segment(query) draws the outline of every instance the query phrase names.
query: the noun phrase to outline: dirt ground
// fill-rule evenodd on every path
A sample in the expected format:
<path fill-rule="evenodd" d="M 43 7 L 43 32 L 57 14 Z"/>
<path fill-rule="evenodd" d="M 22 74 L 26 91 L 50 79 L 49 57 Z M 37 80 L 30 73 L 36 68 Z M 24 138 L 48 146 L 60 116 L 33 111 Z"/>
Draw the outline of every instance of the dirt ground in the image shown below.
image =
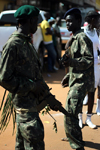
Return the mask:
<path fill-rule="evenodd" d="M 56 134 L 55 131 L 53 129 L 53 124 L 54 120 L 49 116 L 51 115 L 46 115 L 42 116 L 40 112 L 40 117 L 44 125 L 45 133 L 45 139 L 44 137 L 45 145 L 45 150 L 71 150 L 71 148 L 68 142 L 61 141 L 61 138 L 65 137 L 64 127 L 63 120 L 63 114 L 57 111 L 58 112 L 51 111 L 52 116 L 56 119 L 57 123 L 58 132 Z M 86 143 L 85 150 L 100 150 L 100 116 L 97 116 L 95 112 L 96 106 L 96 93 L 95 95 L 95 102 L 93 110 L 92 122 L 96 124 L 97 125 L 97 129 L 91 129 L 87 126 L 85 124 L 86 114 L 87 106 L 83 106 L 83 116 L 84 128 L 82 129 L 83 137 L 83 138 Z M 65 73 L 64 69 L 61 69 L 56 72 L 58 73 L 53 73 L 49 75 L 46 72 L 44 73 L 43 74 L 45 81 L 46 81 L 50 88 L 52 88 L 51 92 L 55 95 L 58 100 L 62 102 L 63 106 L 65 106 L 65 102 L 69 88 L 62 88 L 60 83 Z M 15 136 L 16 135 L 12 136 L 12 118 L 5 132 L 3 132 L 0 136 L 0 150 L 14 150 L 15 144 Z M 4 90 L 1 86 L 0 88 L 0 103 L 1 101 L 3 96 Z"/>

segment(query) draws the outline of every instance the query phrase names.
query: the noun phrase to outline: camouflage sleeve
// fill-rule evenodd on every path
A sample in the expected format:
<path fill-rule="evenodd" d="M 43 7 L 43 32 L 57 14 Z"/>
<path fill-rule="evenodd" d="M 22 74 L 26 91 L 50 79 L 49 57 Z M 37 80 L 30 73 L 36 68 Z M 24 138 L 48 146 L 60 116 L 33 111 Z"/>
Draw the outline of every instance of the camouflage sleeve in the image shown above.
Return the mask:
<path fill-rule="evenodd" d="M 74 46 L 73 47 L 74 54 L 74 58 L 71 59 L 71 61 L 70 66 L 76 68 L 76 70 L 84 70 L 88 69 L 92 64 L 93 66 L 94 61 L 93 54 L 93 45 L 89 38 L 86 36 L 80 36 L 75 42 Z"/>
<path fill-rule="evenodd" d="M 16 69 L 15 70 L 17 55 L 17 50 L 16 46 L 10 46 L 10 48 L 4 48 L 2 54 L 0 62 L 0 85 L 4 88 L 11 92 L 12 93 L 23 93 L 23 95 L 26 91 L 26 93 L 35 88 L 35 82 L 30 81 L 27 77 L 22 77 L 18 76 L 18 77 L 15 75 Z"/>
<path fill-rule="evenodd" d="M 63 77 L 65 78 L 69 78 L 70 75 L 69 72 Z"/>

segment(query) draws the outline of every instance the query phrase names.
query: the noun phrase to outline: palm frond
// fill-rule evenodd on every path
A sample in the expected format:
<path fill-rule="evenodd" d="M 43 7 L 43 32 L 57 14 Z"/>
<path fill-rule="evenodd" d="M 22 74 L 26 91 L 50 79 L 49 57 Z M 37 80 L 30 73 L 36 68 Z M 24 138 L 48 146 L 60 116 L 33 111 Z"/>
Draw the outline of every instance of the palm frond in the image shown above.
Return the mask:
<path fill-rule="evenodd" d="M 3 97 L 0 108 L 0 112 L 1 111 L 4 101 L 4 100 L 6 93 L 6 89 L 3 96 Z"/>
<path fill-rule="evenodd" d="M 3 99 L 1 105 L 2 114 L 1 112 L 0 125 L 0 129 L 1 133 L 5 131 L 10 121 L 11 115 L 13 119 L 13 133 L 14 135 L 15 123 L 15 113 L 12 101 L 12 93 L 9 92 L 5 101 L 5 104 Z M 3 97 L 4 99 L 4 96 Z"/>

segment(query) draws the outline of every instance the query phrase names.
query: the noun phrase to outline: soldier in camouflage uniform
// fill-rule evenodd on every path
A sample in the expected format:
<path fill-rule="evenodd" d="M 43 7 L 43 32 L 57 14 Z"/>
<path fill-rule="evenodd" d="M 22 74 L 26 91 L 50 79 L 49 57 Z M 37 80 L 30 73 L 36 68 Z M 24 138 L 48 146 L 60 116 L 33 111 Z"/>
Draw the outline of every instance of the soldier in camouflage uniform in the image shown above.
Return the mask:
<path fill-rule="evenodd" d="M 82 134 L 81 129 L 79 126 L 78 114 L 82 109 L 83 100 L 85 96 L 88 91 L 93 91 L 94 89 L 94 70 L 93 65 L 94 61 L 93 54 L 93 48 L 91 40 L 85 35 L 81 29 L 81 14 L 80 10 L 76 8 L 73 8 L 66 12 L 64 17 L 66 20 L 66 25 L 68 29 L 68 30 L 73 32 L 73 35 L 70 42 L 70 48 L 66 53 L 66 59 L 63 64 L 64 64 L 65 67 L 69 67 L 69 73 L 65 75 L 65 76 L 62 81 L 62 85 L 64 86 L 69 85 L 69 90 L 67 98 L 65 107 L 68 112 L 70 115 L 69 117 L 65 116 L 64 118 L 64 122 L 65 132 L 69 142 L 72 148 L 78 150 L 84 150 L 84 147 L 85 143 L 82 138 Z M 69 81 L 68 79 L 69 77 Z M 68 84 L 67 82 L 68 80 Z"/>
<path fill-rule="evenodd" d="M 44 81 L 41 74 L 40 67 L 40 63 L 35 49 L 31 43 L 31 39 L 28 35 L 31 33 L 35 33 L 37 29 L 37 23 L 38 19 L 39 9 L 33 6 L 27 5 L 23 5 L 25 6 L 22 6 L 16 11 L 14 15 L 15 17 L 18 21 L 18 26 L 17 31 L 14 32 L 6 43 L 3 48 L 1 60 L 0 65 L 0 85 L 9 91 L 12 95 L 13 105 L 15 109 L 16 113 L 16 121 L 17 125 L 16 138 L 16 144 L 15 149 L 18 150 L 43 150 L 45 149 L 44 142 L 44 130 L 43 125 L 39 117 L 39 114 L 37 110 L 37 107 L 43 98 L 47 96 L 52 98 L 53 99 L 54 97 L 50 92 L 49 88 L 45 82 Z M 61 104 L 58 100 L 58 105 Z"/>

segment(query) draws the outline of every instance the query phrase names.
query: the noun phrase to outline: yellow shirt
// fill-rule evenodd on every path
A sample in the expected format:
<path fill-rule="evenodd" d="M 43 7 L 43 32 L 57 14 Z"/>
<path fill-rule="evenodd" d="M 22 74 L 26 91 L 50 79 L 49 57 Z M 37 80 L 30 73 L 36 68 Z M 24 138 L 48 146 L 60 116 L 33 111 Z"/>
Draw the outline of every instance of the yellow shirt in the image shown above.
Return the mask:
<path fill-rule="evenodd" d="M 50 26 L 48 22 L 49 21 L 43 20 L 41 24 L 41 26 L 43 37 L 44 43 L 47 43 L 52 42 L 52 35 L 48 34 L 49 35 L 44 34 L 46 33 L 46 29 L 49 28 L 50 28 Z"/>

